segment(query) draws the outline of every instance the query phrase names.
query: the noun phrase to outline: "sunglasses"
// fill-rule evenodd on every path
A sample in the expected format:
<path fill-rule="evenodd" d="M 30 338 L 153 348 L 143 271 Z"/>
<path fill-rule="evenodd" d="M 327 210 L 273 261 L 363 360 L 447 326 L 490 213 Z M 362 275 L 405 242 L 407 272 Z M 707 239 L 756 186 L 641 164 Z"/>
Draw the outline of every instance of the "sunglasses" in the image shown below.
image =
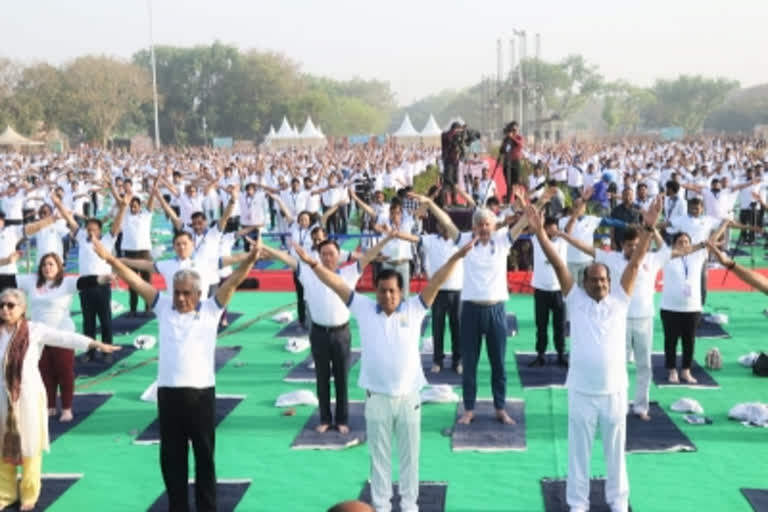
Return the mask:
<path fill-rule="evenodd" d="M 18 304 L 10 302 L 0 302 L 0 309 L 6 309 L 13 310 Z"/>

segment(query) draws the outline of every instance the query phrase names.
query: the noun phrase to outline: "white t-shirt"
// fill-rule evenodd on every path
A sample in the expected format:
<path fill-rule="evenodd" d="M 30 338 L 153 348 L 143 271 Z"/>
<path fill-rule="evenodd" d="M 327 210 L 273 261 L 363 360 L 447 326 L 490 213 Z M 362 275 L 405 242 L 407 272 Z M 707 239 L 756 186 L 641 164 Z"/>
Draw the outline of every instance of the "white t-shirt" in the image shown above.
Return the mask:
<path fill-rule="evenodd" d="M 63 237 L 67 235 L 70 231 L 66 223 L 63 219 L 59 219 L 52 224 L 43 228 L 37 232 L 34 236 L 37 248 L 37 263 L 39 263 L 43 256 L 49 253 L 54 253 L 58 254 L 60 258 L 64 259 L 63 248 Z"/>
<path fill-rule="evenodd" d="M 600 217 L 586 215 L 575 221 L 571 234 L 573 237 L 590 246 L 594 245 L 594 233 L 602 221 Z M 593 259 L 589 255 L 584 253 L 578 249 L 569 244 L 567 250 L 567 263 L 588 263 Z M 569 221 L 570 217 L 562 217 L 558 223 L 561 230 L 564 230 Z"/>
<path fill-rule="evenodd" d="M 302 262 L 297 266 L 297 275 L 305 290 L 305 300 L 309 305 L 311 313 L 312 322 L 327 327 L 335 327 L 348 323 L 350 314 L 349 310 L 336 293 L 322 282 L 311 268 Z M 349 288 L 353 291 L 360 276 L 360 270 L 357 264 L 351 264 L 340 268 L 337 272 Z"/>
<path fill-rule="evenodd" d="M 72 332 L 76 330 L 70 314 L 70 308 L 74 294 L 77 293 L 77 276 L 65 276 L 59 286 L 53 287 L 51 281 L 47 281 L 42 287 L 37 288 L 37 275 L 33 274 L 17 275 L 17 287 L 24 291 L 27 297 L 28 309 L 28 315 L 30 320 L 42 323 L 52 328 Z"/>
<path fill-rule="evenodd" d="M 561 287 L 554 269 L 542 249 L 537 237 L 532 237 L 533 251 L 533 273 L 531 282 L 531 286 L 536 289 L 546 291 L 560 291 Z M 559 237 L 551 241 L 562 261 L 566 261 L 568 243 L 562 238 Z"/>
<path fill-rule="evenodd" d="M 453 240 L 446 239 L 437 234 L 427 234 L 420 237 L 419 245 L 424 249 L 425 260 L 424 260 L 426 272 L 430 279 L 438 269 L 444 265 L 459 248 Z M 440 288 L 441 290 L 456 291 L 460 291 L 464 278 L 463 261 L 459 261 L 456 265 L 454 269 L 446 281 Z"/>
<path fill-rule="evenodd" d="M 77 232 L 75 237 L 78 244 L 78 257 L 79 269 L 81 276 L 94 276 L 107 275 L 112 273 L 112 267 L 95 253 L 88 235 L 85 229 L 80 228 Z M 109 233 L 104 235 L 100 238 L 100 242 L 108 252 L 114 253 L 115 238 Z"/>
<path fill-rule="evenodd" d="M 197 309 L 188 313 L 181 314 L 174 309 L 172 299 L 166 293 L 158 293 L 153 308 L 158 320 L 159 342 L 158 373 L 158 387 L 189 387 L 198 389 L 211 387 L 215 385 L 214 367 L 215 363 L 215 353 L 218 325 L 223 309 L 215 297 L 201 301 Z"/>
<path fill-rule="evenodd" d="M 462 301 L 480 301 L 505 302 L 508 298 L 507 275 L 507 258 L 513 242 L 510 238 L 508 227 L 493 232 L 488 243 L 484 245 L 478 241 L 464 259 L 464 277 L 462 289 Z M 470 242 L 474 236 L 471 232 L 463 232 L 457 237 L 456 244 L 459 248 Z"/>
<path fill-rule="evenodd" d="M 596 302 L 580 287 L 573 285 L 565 300 L 570 322 L 571 342 L 570 363 L 566 383 L 568 389 L 584 394 L 597 395 L 610 394 L 626 391 L 628 384 L 626 365 L 626 320 L 630 299 L 622 287 L 612 290 L 601 302 Z"/>
<path fill-rule="evenodd" d="M 265 213 L 267 203 L 265 193 L 261 190 L 256 190 L 252 197 L 246 193 L 239 196 L 240 208 L 241 224 L 245 226 L 262 226 L 266 224 Z"/>
<path fill-rule="evenodd" d="M 14 226 L 9 226 L 5 225 L 0 231 L 0 257 L 7 257 L 16 251 L 17 245 L 24 237 L 23 227 L 18 225 Z M 15 274 L 18 272 L 16 262 L 12 262 L 0 267 L 0 274 Z"/>
<path fill-rule="evenodd" d="M 666 245 L 657 251 L 646 253 L 638 271 L 634 286 L 628 313 L 628 318 L 648 318 L 655 316 L 654 298 L 656 278 L 659 272 L 671 258 L 671 249 Z M 605 251 L 597 248 L 595 261 L 606 265 L 610 270 L 611 286 L 614 291 L 621 287 L 621 278 L 629 262 L 621 251 Z"/>
<path fill-rule="evenodd" d="M 375 301 L 361 294 L 352 292 L 348 306 L 351 312 L 355 316 L 360 331 L 361 349 L 361 364 L 358 385 L 368 391 L 394 396 L 403 396 L 420 390 L 426 383 L 421 363 L 419 344 L 421 324 L 428 309 L 420 295 L 413 296 L 402 302 L 394 312 L 388 316 L 381 310 Z"/>
<path fill-rule="evenodd" d="M 708 256 L 707 250 L 699 250 L 688 255 L 670 260 L 663 268 L 663 289 L 661 301 L 661 309 L 678 312 L 697 312 L 702 310 L 701 289 L 701 273 Z"/>
<path fill-rule="evenodd" d="M 145 210 L 137 214 L 133 214 L 128 211 L 125 213 L 122 225 L 122 230 L 123 236 L 121 246 L 121 250 L 136 251 L 146 251 L 151 250 L 152 246 L 151 239 L 151 231 L 152 213 Z"/>
<path fill-rule="evenodd" d="M 689 215 L 673 217 L 670 220 L 673 227 L 679 232 L 687 233 L 691 240 L 691 244 L 696 244 L 705 241 L 710 237 L 711 233 L 719 227 L 722 221 L 713 217 L 702 215 L 698 217 L 693 217 Z"/>

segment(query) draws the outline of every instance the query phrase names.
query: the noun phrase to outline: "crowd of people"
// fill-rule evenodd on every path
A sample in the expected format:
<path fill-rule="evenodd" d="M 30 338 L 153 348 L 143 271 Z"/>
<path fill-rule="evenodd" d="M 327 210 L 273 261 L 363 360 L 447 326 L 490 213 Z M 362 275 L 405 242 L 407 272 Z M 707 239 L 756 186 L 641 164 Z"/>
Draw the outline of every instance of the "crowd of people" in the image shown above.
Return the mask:
<path fill-rule="evenodd" d="M 195 457 L 197 510 L 215 510 L 214 417 L 214 353 L 217 328 L 226 322 L 225 308 L 258 259 L 278 259 L 294 271 L 299 322 L 307 332 L 315 365 L 320 418 L 316 431 L 349 434 L 348 379 L 352 338 L 349 323 L 354 316 L 360 332 L 361 361 L 358 385 L 366 391 L 365 419 L 371 462 L 372 502 L 377 512 L 390 511 L 392 441 L 397 440 L 402 511 L 417 511 L 421 415 L 419 391 L 426 383 L 419 350 L 421 322 L 431 309 L 433 345 L 432 373 L 451 371 L 461 376 L 463 408 L 459 423 L 471 424 L 475 418 L 478 361 L 485 340 L 495 416 L 503 426 L 516 424 L 505 407 L 509 252 L 526 240 L 532 261 L 535 367 L 547 365 L 547 329 L 552 321 L 557 365 L 568 368 L 569 428 L 568 504 L 573 511 L 589 510 L 589 464 L 596 425 L 602 430 L 607 474 L 606 499 L 613 511 L 627 510 L 629 488 L 624 455 L 629 361 L 635 361 L 637 382 L 631 411 L 648 422 L 657 273 L 664 271 L 660 312 L 669 382 L 697 382 L 691 373 L 696 330 L 706 299 L 706 272 L 713 265 L 722 265 L 760 291 L 768 291 L 765 278 L 735 263 L 729 249 L 759 243 L 768 202 L 767 147 L 761 140 L 703 138 L 671 142 L 639 140 L 526 147 L 516 124 L 510 123 L 495 166 L 479 159 L 450 166 L 449 195 L 439 181 L 417 194 L 413 182 L 432 165 L 445 167 L 438 151 L 423 148 L 371 147 L 230 154 L 200 148 L 143 155 L 85 149 L 57 155 L 0 154 L 0 345 L 6 359 L 1 428 L 4 461 L 0 477 L 0 508 L 16 501 L 20 491 L 22 509 L 30 511 L 39 497 L 41 453 L 48 448 L 47 415 L 66 423 L 73 420 L 74 349 L 86 349 L 88 359 L 110 365 L 113 351 L 111 295 L 115 279 L 129 284 L 129 315 L 157 314 L 159 338 L 158 407 L 161 436 L 161 468 L 172 510 L 188 510 L 186 444 L 191 441 Z M 154 215 L 164 215 L 172 227 L 172 259 L 153 243 Z M 354 292 L 367 265 L 373 266 L 375 298 Z M 83 335 L 76 334 L 69 308 L 77 293 L 81 305 Z M 356 251 L 342 251 L 340 242 L 350 235 L 361 238 Z M 20 464 L 24 471 L 19 491 L 10 475 Z M 154 272 L 163 275 L 165 293 L 150 284 Z M 423 275 L 427 283 L 411 296 L 411 281 Z M 471 223 L 459 223 L 460 210 L 470 210 Z M 76 250 L 78 269 L 65 271 Z M 331 377 L 334 381 L 335 409 L 331 408 Z M 450 366 L 445 360 L 450 330 Z M 570 321 L 570 347 L 564 337 Z M 683 347 L 678 369 L 678 339 Z M 102 342 L 95 341 L 98 321 Z"/>

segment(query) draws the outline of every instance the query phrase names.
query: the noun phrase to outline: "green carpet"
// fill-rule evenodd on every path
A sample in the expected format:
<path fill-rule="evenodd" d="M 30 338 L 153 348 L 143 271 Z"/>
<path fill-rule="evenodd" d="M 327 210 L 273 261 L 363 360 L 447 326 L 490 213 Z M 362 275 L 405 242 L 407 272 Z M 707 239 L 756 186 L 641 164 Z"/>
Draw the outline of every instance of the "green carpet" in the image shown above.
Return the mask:
<path fill-rule="evenodd" d="M 216 453 L 218 479 L 251 479 L 253 483 L 237 509 L 243 511 L 321 511 L 337 501 L 356 497 L 369 473 L 368 451 L 365 445 L 338 452 L 290 450 L 289 446 L 313 410 L 300 406 L 295 417 L 283 416 L 273 403 L 280 393 L 314 386 L 284 383 L 282 362 L 303 360 L 309 352 L 295 355 L 285 351 L 274 335 L 281 327 L 264 314 L 295 302 L 293 293 L 237 293 L 229 309 L 243 314 L 218 341 L 220 345 L 243 345 L 242 352 L 217 374 L 217 393 L 247 395 L 244 401 L 218 426 Z M 766 303 L 762 296 L 745 293 L 710 293 L 709 306 L 731 316 L 727 329 L 734 338 L 725 340 L 700 340 L 695 351 L 699 362 L 709 347 L 717 346 L 723 354 L 724 368 L 715 374 L 721 390 L 651 389 L 651 397 L 665 408 L 682 396 L 697 398 L 714 422 L 712 426 L 692 426 L 683 422 L 680 414 L 669 412 L 674 421 L 699 449 L 694 453 L 656 454 L 630 454 L 628 460 L 632 506 L 639 511 L 692 510 L 747 512 L 751 509 L 737 489 L 741 487 L 767 488 L 768 429 L 748 428 L 727 419 L 727 410 L 738 401 L 768 401 L 768 380 L 759 380 L 736 362 L 739 355 L 768 346 L 761 341 L 768 322 L 761 312 Z M 527 451 L 492 454 L 450 452 L 450 440 L 439 432 L 453 424 L 455 405 L 425 405 L 423 412 L 420 479 L 448 482 L 447 511 L 543 511 L 538 481 L 544 477 L 565 477 L 567 466 L 567 396 L 565 390 L 522 390 L 517 375 L 513 351 L 534 349 L 532 297 L 515 295 L 506 306 L 519 317 L 520 335 L 509 340 L 507 354 L 508 396 L 526 399 Z M 51 511 L 82 511 L 85 504 L 103 511 L 145 511 L 163 491 L 157 446 L 137 446 L 131 442 L 156 416 L 155 405 L 138 400 L 140 395 L 156 376 L 156 362 L 136 366 L 157 355 L 157 349 L 136 352 L 117 366 L 123 373 L 105 381 L 103 375 L 78 381 L 79 391 L 112 391 L 115 396 L 82 423 L 53 443 L 51 453 L 44 456 L 43 473 L 82 473 L 84 477 L 52 505 Z M 482 356 L 478 376 L 480 398 L 490 398 L 489 369 L 486 356 Z M 591 474 L 604 475 L 600 443 L 596 441 Z M 365 394 L 356 386 L 359 364 L 352 369 L 350 399 L 362 400 Z M 127 344 L 139 333 L 157 334 L 154 320 L 132 335 L 115 340 Z M 660 322 L 656 321 L 655 350 L 662 350 Z M 116 292 L 113 297 L 125 305 L 128 293 Z M 353 326 L 353 346 L 360 344 Z M 630 380 L 634 382 L 634 369 L 630 365 Z"/>

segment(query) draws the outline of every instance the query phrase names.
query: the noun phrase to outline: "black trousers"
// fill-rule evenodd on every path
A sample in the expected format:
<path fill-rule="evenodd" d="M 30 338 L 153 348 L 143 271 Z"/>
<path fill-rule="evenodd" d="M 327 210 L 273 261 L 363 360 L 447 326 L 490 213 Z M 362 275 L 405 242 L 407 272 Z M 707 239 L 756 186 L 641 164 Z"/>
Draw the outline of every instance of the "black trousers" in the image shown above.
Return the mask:
<path fill-rule="evenodd" d="M 297 299 L 297 303 L 298 321 L 301 326 L 305 325 L 306 321 L 306 307 L 304 299 L 304 289 L 302 284 L 298 278 L 297 273 L 293 271 L 293 280 L 295 287 Z"/>
<path fill-rule="evenodd" d="M 17 288 L 16 274 L 0 274 L 0 292 L 7 288 Z"/>
<path fill-rule="evenodd" d="M 701 298 L 702 306 L 706 304 L 707 290 L 707 282 L 708 270 L 706 261 L 702 267 L 701 280 L 700 279 L 701 292 Z"/>
<path fill-rule="evenodd" d="M 437 295 L 432 305 L 432 326 L 433 348 L 433 360 L 434 364 L 442 366 L 444 357 L 445 319 L 448 315 L 451 334 L 452 362 L 454 369 L 461 359 L 460 317 L 461 305 L 460 291 L 446 290 L 440 290 Z"/>
<path fill-rule="evenodd" d="M 513 191 L 513 186 L 519 185 L 521 169 L 521 161 L 514 159 L 507 159 L 503 165 L 504 175 L 507 189 L 505 203 L 510 203 Z"/>
<path fill-rule="evenodd" d="M 330 405 L 330 378 L 333 374 L 336 400 L 335 415 L 337 425 L 348 425 L 348 381 L 350 354 L 351 336 L 348 324 L 331 328 L 312 323 L 309 337 L 316 375 L 316 387 L 319 404 L 321 422 L 331 426 L 333 418 Z"/>
<path fill-rule="evenodd" d="M 151 262 L 152 260 L 150 251 L 146 250 L 133 251 L 129 250 L 123 250 L 124 257 L 130 259 L 135 259 L 146 260 Z M 129 288 L 129 304 L 130 312 L 134 314 L 137 310 L 138 302 L 138 294 L 133 288 Z M 146 283 L 151 283 L 151 274 L 146 271 L 138 271 L 139 274 Z M 150 306 L 145 302 L 145 310 L 149 312 Z"/>
<path fill-rule="evenodd" d="M 448 161 L 444 161 L 443 170 L 443 182 L 444 186 L 448 186 L 452 189 L 457 184 L 458 180 L 458 170 L 459 162 Z"/>
<path fill-rule="evenodd" d="M 159 387 L 157 392 L 158 414 L 160 429 L 160 458 L 161 470 L 169 501 L 169 512 L 190 512 L 188 500 L 188 457 L 189 443 L 191 440 L 195 463 L 195 511 L 200 512 L 216 512 L 216 478 L 214 457 L 215 435 L 215 388 L 183 388 Z"/>
<path fill-rule="evenodd" d="M 83 334 L 87 336 L 95 339 L 96 335 L 96 319 L 98 318 L 101 331 L 102 341 L 107 344 L 112 344 L 113 337 L 112 326 L 111 297 L 111 289 L 109 284 L 97 284 L 96 280 L 98 276 L 83 276 L 78 279 L 77 285 L 79 290 L 80 301 L 83 319 Z"/>
<path fill-rule="evenodd" d="M 678 339 L 682 339 L 682 369 L 690 369 L 692 364 L 695 340 L 695 334 L 700 318 L 700 312 L 680 312 L 665 310 L 661 309 L 661 317 L 664 333 L 665 365 L 667 369 L 676 369 L 676 352 Z"/>
<path fill-rule="evenodd" d="M 548 342 L 547 330 L 549 321 L 550 312 L 552 313 L 553 325 L 553 342 L 558 355 L 563 355 L 565 351 L 565 327 L 566 323 L 565 306 L 561 291 L 547 291 L 538 289 L 534 289 L 534 303 L 536 327 L 536 352 L 540 355 L 544 355 L 546 351 Z"/>
<path fill-rule="evenodd" d="M 757 211 L 753 202 L 752 207 L 745 209 L 740 209 L 739 214 L 739 223 L 750 226 L 756 225 L 757 217 Z M 739 238 L 739 243 L 745 243 L 743 242 L 751 243 L 755 241 L 755 232 L 750 230 L 741 230 Z"/>

